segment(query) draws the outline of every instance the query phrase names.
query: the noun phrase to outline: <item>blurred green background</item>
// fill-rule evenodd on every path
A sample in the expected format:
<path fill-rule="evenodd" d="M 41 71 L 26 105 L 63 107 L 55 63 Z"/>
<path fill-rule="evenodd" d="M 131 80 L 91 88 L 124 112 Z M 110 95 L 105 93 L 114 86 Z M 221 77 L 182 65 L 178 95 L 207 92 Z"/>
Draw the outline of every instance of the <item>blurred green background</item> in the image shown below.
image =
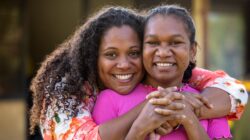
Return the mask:
<path fill-rule="evenodd" d="M 1 0 L 0 3 L 0 112 L 0 140 L 10 140 L 41 139 L 38 132 L 35 136 L 28 135 L 28 111 L 32 103 L 31 97 L 28 89 L 31 78 L 33 77 L 41 62 L 53 49 L 70 35 L 75 30 L 77 26 L 85 21 L 87 17 L 97 10 L 106 5 L 118 5 L 141 9 L 147 9 L 160 4 L 178 4 L 185 7 L 191 11 L 196 23 L 197 31 L 197 39 L 200 46 L 198 58 L 198 66 L 212 70 L 223 69 L 232 76 L 243 81 L 250 92 L 250 54 L 250 50 L 248 46 L 250 46 L 250 16 L 248 9 L 250 6 L 250 0 L 155 0 Z M 240 121 L 234 121 L 232 125 L 232 132 L 235 140 L 250 140 L 250 135 L 247 133 L 250 129 L 250 104 L 248 103 L 246 111 Z"/>

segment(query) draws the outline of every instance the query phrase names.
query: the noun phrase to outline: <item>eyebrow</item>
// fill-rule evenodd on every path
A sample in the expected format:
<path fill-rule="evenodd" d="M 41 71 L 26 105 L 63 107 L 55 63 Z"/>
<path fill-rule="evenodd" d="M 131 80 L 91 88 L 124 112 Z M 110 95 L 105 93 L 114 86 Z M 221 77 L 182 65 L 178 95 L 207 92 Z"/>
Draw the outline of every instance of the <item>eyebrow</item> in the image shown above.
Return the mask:
<path fill-rule="evenodd" d="M 104 49 L 102 49 L 102 51 L 115 50 L 119 49 L 118 48 L 113 46 L 110 46 Z M 138 48 L 140 48 L 140 45 L 133 45 L 129 47 L 129 49 Z"/>
<path fill-rule="evenodd" d="M 148 34 L 150 35 L 146 35 L 145 38 L 149 38 L 150 37 L 154 38 L 158 38 L 158 36 L 153 34 Z M 185 38 L 181 35 L 179 34 L 173 34 L 175 35 L 171 35 L 171 38 L 179 37 L 183 39 Z"/>

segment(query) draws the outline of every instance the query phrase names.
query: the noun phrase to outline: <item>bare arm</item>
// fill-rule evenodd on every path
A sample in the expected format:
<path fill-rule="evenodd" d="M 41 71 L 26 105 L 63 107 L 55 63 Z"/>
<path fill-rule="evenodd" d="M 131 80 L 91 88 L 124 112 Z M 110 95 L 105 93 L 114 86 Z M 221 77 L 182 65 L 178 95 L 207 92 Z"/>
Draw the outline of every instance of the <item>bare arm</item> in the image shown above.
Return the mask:
<path fill-rule="evenodd" d="M 183 115 L 172 115 L 175 114 L 176 110 L 180 110 L 184 108 L 184 107 L 182 103 L 172 103 L 172 101 L 177 100 L 183 100 L 184 96 L 179 93 L 175 92 L 170 92 L 167 94 L 163 94 L 163 92 L 152 92 L 151 94 L 155 97 L 157 96 L 162 98 L 160 100 L 156 99 L 150 99 L 149 103 L 146 104 L 141 112 L 131 127 L 127 136 L 126 135 L 126 140 L 144 140 L 147 135 L 152 132 L 157 128 L 158 128 L 168 120 L 182 119 Z M 151 103 L 156 101 L 162 106 L 156 110 L 155 110 L 157 106 L 156 106 Z M 156 113 L 157 110 L 164 114 L 165 115 L 160 115 L 160 113 Z M 171 104 L 171 108 L 167 108 L 167 107 L 170 103 Z"/>
<path fill-rule="evenodd" d="M 201 119 L 205 119 L 221 117 L 228 115 L 230 113 L 231 105 L 230 98 L 226 92 L 218 88 L 206 88 L 202 93 L 201 95 L 209 100 L 207 101 L 210 102 L 213 106 L 214 107 L 210 109 L 203 105 L 200 110 L 200 114 L 199 118 Z"/>
<path fill-rule="evenodd" d="M 102 139 L 102 140 L 106 140 L 115 139 L 115 140 L 124 139 L 129 131 L 133 133 L 134 129 L 130 130 L 131 127 L 134 122 L 134 120 L 137 120 L 136 126 L 139 126 L 144 129 L 149 127 L 148 126 L 148 125 L 145 125 L 145 120 L 148 120 L 148 114 L 149 116 L 150 112 L 153 117 L 155 114 L 156 119 L 152 117 L 148 123 L 150 125 L 154 124 L 155 126 L 154 121 L 157 120 L 157 116 L 162 116 L 157 114 L 153 111 L 153 108 L 148 105 L 145 107 L 144 108 L 145 104 L 150 104 L 146 99 L 145 101 L 134 108 L 127 113 L 117 118 L 100 125 L 99 130 L 100 135 Z M 183 98 L 183 95 L 176 93 L 172 92 L 176 90 L 175 86 L 173 89 L 172 87 L 164 90 L 167 90 L 165 91 L 170 93 L 170 94 L 166 96 L 172 96 L 163 98 L 170 101 L 169 102 L 172 100 L 181 99 Z M 148 112 L 146 113 L 141 113 L 141 110 L 144 109 L 144 112 Z M 138 119 L 138 116 L 140 113 L 140 118 L 142 119 Z M 166 105 L 169 103 L 167 102 L 163 104 Z M 159 124 L 158 128 L 160 126 Z"/>
<path fill-rule="evenodd" d="M 219 117 L 227 115 L 229 117 L 227 118 L 235 119 L 239 119 L 241 116 L 243 112 L 248 99 L 248 95 L 244 86 L 241 82 L 227 75 L 225 72 L 221 71 L 215 71 L 215 72 L 199 68 L 195 68 L 192 73 L 192 77 L 190 80 L 190 84 L 195 88 L 201 91 L 202 91 L 202 96 L 208 98 L 209 102 L 214 105 L 214 108 L 209 110 L 204 106 L 201 111 L 201 118 L 212 118 Z M 235 103 L 236 104 L 231 104 L 231 103 Z"/>
<path fill-rule="evenodd" d="M 184 113 L 186 117 L 180 122 L 184 127 L 188 137 L 188 139 L 193 140 L 209 140 L 209 138 L 203 127 L 201 125 L 198 119 L 195 114 L 191 111 L 191 110 L 190 108 L 189 110 L 187 106 L 184 111 Z"/>

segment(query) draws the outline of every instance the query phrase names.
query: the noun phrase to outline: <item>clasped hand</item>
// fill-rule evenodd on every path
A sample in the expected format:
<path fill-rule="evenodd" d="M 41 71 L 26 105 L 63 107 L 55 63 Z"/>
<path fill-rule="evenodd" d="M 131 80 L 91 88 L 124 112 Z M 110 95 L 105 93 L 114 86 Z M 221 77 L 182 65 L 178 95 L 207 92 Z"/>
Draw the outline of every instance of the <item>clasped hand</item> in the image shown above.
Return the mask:
<path fill-rule="evenodd" d="M 147 104 L 146 104 L 138 117 L 135 122 L 143 122 L 139 125 L 143 133 L 141 134 L 145 136 L 149 134 L 149 138 L 155 140 L 160 138 L 160 135 L 165 135 L 169 133 L 175 129 L 182 124 L 188 124 L 193 119 L 188 117 L 193 115 L 189 113 L 194 113 L 198 118 L 200 114 L 200 109 L 202 106 L 206 106 L 210 109 L 212 106 L 205 97 L 203 97 L 199 94 L 187 93 L 183 93 L 177 92 L 177 87 L 172 87 L 164 89 L 159 87 L 157 91 L 152 92 L 147 95 L 146 99 L 148 100 Z"/>

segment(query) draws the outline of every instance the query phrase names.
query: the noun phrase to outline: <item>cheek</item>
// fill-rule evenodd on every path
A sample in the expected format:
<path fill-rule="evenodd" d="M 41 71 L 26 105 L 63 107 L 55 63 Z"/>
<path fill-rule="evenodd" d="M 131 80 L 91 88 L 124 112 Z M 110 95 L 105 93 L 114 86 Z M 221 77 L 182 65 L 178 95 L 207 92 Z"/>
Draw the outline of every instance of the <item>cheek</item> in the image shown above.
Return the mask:
<path fill-rule="evenodd" d="M 103 60 L 103 59 L 100 58 L 98 61 L 98 74 L 101 81 L 102 81 L 106 80 L 104 79 L 106 74 L 106 70 L 105 63 Z"/>
<path fill-rule="evenodd" d="M 142 71 L 143 68 L 142 59 L 141 57 L 140 59 L 134 60 L 133 63 L 136 68 L 138 71 L 138 72 Z"/>
<path fill-rule="evenodd" d="M 152 53 L 151 49 L 150 49 L 146 47 L 145 47 L 143 51 L 143 61 L 144 65 L 147 65 L 148 64 L 150 59 L 151 59 L 152 55 Z"/>
<path fill-rule="evenodd" d="M 179 58 L 178 56 L 179 60 L 180 62 L 181 60 L 182 67 L 187 68 L 189 64 L 190 60 L 191 59 L 190 54 L 188 49 L 183 49 L 181 53 L 179 53 Z"/>

